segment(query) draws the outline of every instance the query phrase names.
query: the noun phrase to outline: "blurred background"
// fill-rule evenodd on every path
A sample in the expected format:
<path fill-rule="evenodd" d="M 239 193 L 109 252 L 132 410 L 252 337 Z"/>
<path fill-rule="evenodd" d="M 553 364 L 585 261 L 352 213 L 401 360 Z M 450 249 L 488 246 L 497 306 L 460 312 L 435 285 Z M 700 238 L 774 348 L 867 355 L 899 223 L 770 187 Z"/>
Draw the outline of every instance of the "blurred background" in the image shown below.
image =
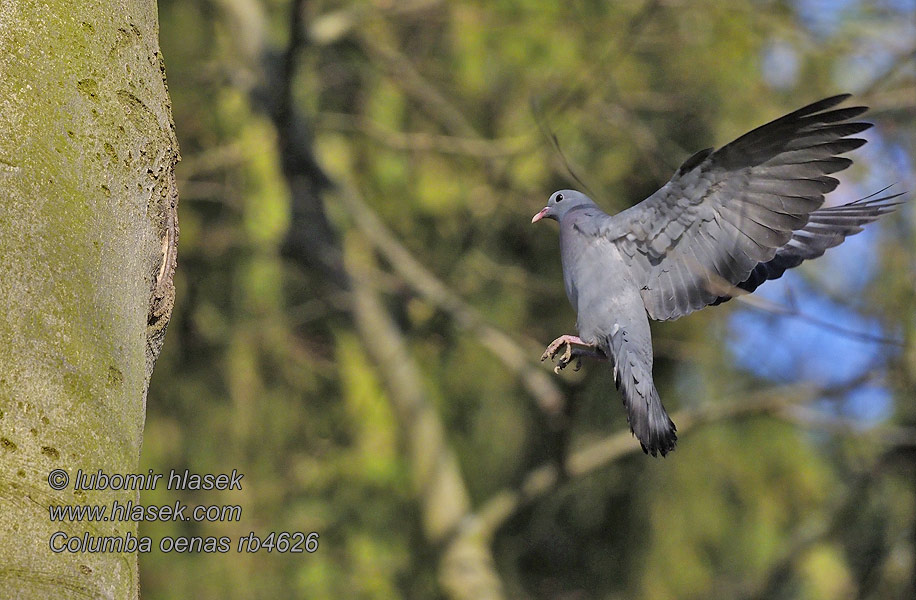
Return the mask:
<path fill-rule="evenodd" d="M 545 599 L 644 598 L 910 599 L 916 596 L 916 213 L 913 206 L 916 111 L 916 2 L 912 0 L 642 0 L 569 2 L 401 0 L 161 0 L 161 42 L 183 161 L 179 167 L 181 237 L 175 314 L 150 389 L 141 471 L 244 472 L 243 492 L 144 492 L 143 503 L 238 504 L 244 511 L 240 523 L 143 523 L 142 535 L 240 536 L 285 531 L 319 532 L 321 545 L 315 554 L 239 553 L 185 555 L 155 551 L 140 557 L 141 594 L 146 600 L 180 598 L 530 598 Z M 867 118 L 876 124 L 828 204 L 848 202 L 893 184 L 911 203 L 824 256 L 761 288 L 757 305 L 736 300 L 671 323 L 653 323 L 656 385 L 679 428 L 679 448 L 665 460 L 646 457 L 630 434 L 609 366 L 595 362 L 557 376 L 537 360 L 548 341 L 574 331 L 575 317 L 563 293 L 555 224 L 528 223 L 555 189 L 586 186 L 605 211 L 618 212 L 651 194 L 697 149 L 722 145 L 759 124 L 825 96 L 847 91 L 872 108 Z"/>

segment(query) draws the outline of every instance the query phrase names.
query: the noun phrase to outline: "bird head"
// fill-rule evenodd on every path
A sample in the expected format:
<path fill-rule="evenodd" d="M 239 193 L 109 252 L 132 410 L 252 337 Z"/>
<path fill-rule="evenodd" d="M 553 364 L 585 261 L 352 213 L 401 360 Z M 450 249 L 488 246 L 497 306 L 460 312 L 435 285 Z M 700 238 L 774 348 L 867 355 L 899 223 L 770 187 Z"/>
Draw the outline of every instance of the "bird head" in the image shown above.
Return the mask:
<path fill-rule="evenodd" d="M 593 201 L 582 193 L 572 190 L 561 190 L 552 194 L 549 199 L 547 205 L 532 218 L 532 224 L 544 218 L 548 218 L 558 221 L 571 209 L 579 206 L 588 205 L 594 205 Z"/>

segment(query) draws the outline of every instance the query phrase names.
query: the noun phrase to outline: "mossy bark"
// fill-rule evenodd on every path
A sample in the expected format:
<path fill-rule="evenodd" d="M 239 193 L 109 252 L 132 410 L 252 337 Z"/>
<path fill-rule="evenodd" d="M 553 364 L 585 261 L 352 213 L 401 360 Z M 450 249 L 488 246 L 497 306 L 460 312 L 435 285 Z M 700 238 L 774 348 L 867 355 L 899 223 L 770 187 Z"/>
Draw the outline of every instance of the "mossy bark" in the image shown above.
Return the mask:
<path fill-rule="evenodd" d="M 131 473 L 138 467 L 148 382 L 171 310 L 173 291 L 171 283 L 177 239 L 176 202 L 173 168 L 179 158 L 158 44 L 157 6 L 154 0 L 88 1 L 79 2 L 11 0 L 0 3 L 0 541 L 0 589 L 7 598 L 137 598 L 137 554 L 125 552 L 52 552 L 48 542 L 55 531 L 95 537 L 137 535 L 136 524 L 125 522 L 51 522 L 49 504 L 107 504 L 137 500 L 137 491 L 73 491 L 75 472 Z M 69 473 L 71 484 L 59 492 L 48 486 L 49 471 L 59 468 Z"/>

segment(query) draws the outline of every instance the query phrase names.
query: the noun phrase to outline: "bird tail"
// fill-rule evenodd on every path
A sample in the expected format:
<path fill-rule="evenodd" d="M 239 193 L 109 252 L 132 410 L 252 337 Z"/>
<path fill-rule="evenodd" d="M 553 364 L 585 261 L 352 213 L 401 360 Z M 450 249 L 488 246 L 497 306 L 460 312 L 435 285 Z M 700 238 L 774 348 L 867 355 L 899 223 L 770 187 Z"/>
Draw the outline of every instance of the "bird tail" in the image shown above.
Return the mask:
<path fill-rule="evenodd" d="M 631 430 L 640 441 L 643 451 L 655 457 L 657 452 L 663 457 L 669 452 L 675 449 L 677 438 L 675 425 L 668 415 L 653 384 L 652 393 L 647 402 L 634 404 L 626 403 Z"/>
<path fill-rule="evenodd" d="M 647 362 L 643 356 L 642 361 L 628 342 L 626 331 L 620 331 L 608 337 L 610 354 L 613 358 L 614 366 L 615 384 L 623 399 L 631 431 L 639 441 L 644 452 L 653 456 L 663 456 L 675 449 L 677 438 L 675 425 L 668 415 L 661 401 L 653 382 L 651 370 L 651 356 Z"/>

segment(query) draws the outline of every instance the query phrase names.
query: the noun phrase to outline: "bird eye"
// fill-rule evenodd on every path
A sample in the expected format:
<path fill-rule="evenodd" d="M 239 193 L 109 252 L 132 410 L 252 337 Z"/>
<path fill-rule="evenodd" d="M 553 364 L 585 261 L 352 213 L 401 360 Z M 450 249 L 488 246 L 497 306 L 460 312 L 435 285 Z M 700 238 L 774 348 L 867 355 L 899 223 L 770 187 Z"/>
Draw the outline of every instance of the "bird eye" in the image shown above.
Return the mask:
<path fill-rule="evenodd" d="M 558 193 L 555 198 L 555 201 L 558 202 L 562 201 L 564 198 L 563 194 L 559 193 Z"/>

